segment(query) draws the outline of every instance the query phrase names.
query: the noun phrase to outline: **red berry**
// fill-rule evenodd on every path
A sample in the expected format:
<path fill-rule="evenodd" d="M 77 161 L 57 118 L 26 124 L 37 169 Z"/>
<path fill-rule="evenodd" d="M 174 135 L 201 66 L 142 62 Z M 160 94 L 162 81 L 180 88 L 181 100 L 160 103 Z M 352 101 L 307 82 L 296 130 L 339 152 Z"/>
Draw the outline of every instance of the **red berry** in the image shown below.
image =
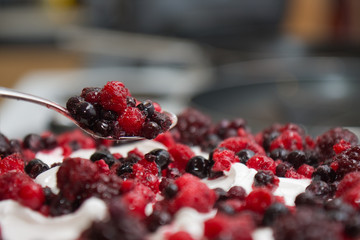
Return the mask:
<path fill-rule="evenodd" d="M 229 171 L 232 164 L 233 163 L 239 162 L 239 158 L 237 157 L 233 151 L 225 149 L 216 149 L 213 154 L 212 157 L 213 162 L 214 160 L 214 166 L 213 164 L 212 170 L 216 172 L 217 171 Z"/>
<path fill-rule="evenodd" d="M 111 81 L 106 84 L 100 92 L 100 103 L 106 110 L 110 110 L 114 111 L 118 113 L 121 113 L 126 109 L 127 105 L 127 96 L 130 96 L 129 90 L 125 87 L 123 83 L 114 81 Z"/>
<path fill-rule="evenodd" d="M 120 128 L 128 134 L 131 135 L 139 135 L 141 131 L 142 126 L 145 121 L 145 117 L 139 109 L 135 107 L 129 107 L 124 110 L 123 114 L 119 115 L 118 121 Z"/>
<path fill-rule="evenodd" d="M 346 140 L 341 139 L 340 142 L 336 143 L 338 144 L 333 145 L 333 149 L 336 154 L 339 154 L 344 151 L 351 147 L 351 144 L 350 143 L 345 141 Z"/>
<path fill-rule="evenodd" d="M 286 178 L 301 179 L 305 178 L 304 176 L 298 173 L 297 173 L 295 169 L 292 168 L 290 169 L 287 171 L 286 170 L 285 176 Z"/>
<path fill-rule="evenodd" d="M 214 191 L 208 188 L 206 184 L 200 181 L 200 179 L 190 174 L 184 174 L 184 175 L 176 179 L 175 183 L 178 187 L 178 191 L 174 198 L 169 200 L 169 210 L 174 213 L 183 207 L 190 207 L 195 209 L 200 212 L 207 212 L 211 210 L 216 200 L 216 195 Z"/>
<path fill-rule="evenodd" d="M 339 197 L 341 196 L 347 191 L 360 183 L 360 172 L 352 172 L 347 174 L 346 174 L 337 187 L 336 196 Z"/>
<path fill-rule="evenodd" d="M 245 200 L 246 204 L 246 208 L 253 211 L 258 213 L 263 214 L 268 207 L 274 202 L 274 198 L 270 191 L 265 188 L 259 188 L 254 190 L 247 196 Z"/>
<path fill-rule="evenodd" d="M 251 150 L 256 153 L 265 155 L 265 152 L 263 148 L 254 141 L 246 137 L 230 137 L 232 138 L 227 138 L 227 139 L 220 143 L 219 147 L 224 147 L 235 152 L 236 153 L 242 150 L 247 149 Z"/>
<path fill-rule="evenodd" d="M 314 167 L 311 166 L 306 164 L 301 165 L 297 170 L 297 174 L 298 173 L 306 177 L 307 178 L 311 178 L 314 171 Z"/>
<path fill-rule="evenodd" d="M 303 140 L 301 136 L 298 132 L 290 130 L 287 130 L 283 132 L 276 138 L 271 143 L 270 148 L 270 152 L 278 148 L 281 148 L 292 151 L 297 150 L 303 150 Z"/>
<path fill-rule="evenodd" d="M 275 173 L 276 167 L 275 161 L 269 157 L 268 157 L 264 155 L 255 155 L 247 161 L 246 165 L 250 168 L 253 168 L 257 170 L 269 170 Z"/>
<path fill-rule="evenodd" d="M 155 199 L 155 195 L 150 188 L 147 187 L 141 184 L 137 184 L 132 190 L 126 193 L 123 197 L 124 200 L 127 204 L 128 208 L 133 214 L 141 219 L 143 219 L 146 217 L 145 210 L 146 205 L 150 203 Z"/>
<path fill-rule="evenodd" d="M 185 169 L 188 162 L 191 158 L 195 156 L 194 152 L 193 152 L 189 146 L 182 144 L 175 144 L 175 145 L 168 149 L 168 151 L 173 159 L 174 159 L 174 162 L 170 165 L 173 165 L 173 167 L 178 168 L 181 172 L 185 172 Z"/>
<path fill-rule="evenodd" d="M 162 133 L 157 136 L 154 140 L 159 142 L 166 146 L 168 148 L 169 148 L 175 145 L 176 143 L 171 133 L 169 132 L 164 132 L 166 133 Z"/>
<path fill-rule="evenodd" d="M 159 182 L 158 174 L 159 170 L 156 163 L 154 162 L 150 162 L 144 159 L 133 165 L 133 173 L 135 181 L 140 183 L 148 187 L 156 193 L 159 191 L 159 186 L 160 180 Z"/>
<path fill-rule="evenodd" d="M 8 156 L 1 160 L 0 161 L 0 175 L 10 171 L 20 172 L 24 172 L 24 161 L 20 156 L 19 154 L 15 153 L 13 154 Z"/>
<path fill-rule="evenodd" d="M 184 231 L 178 231 L 180 232 L 173 233 L 167 237 L 167 240 L 193 240 L 192 236 L 188 233 Z"/>
<path fill-rule="evenodd" d="M 12 199 L 17 201 L 23 205 L 35 210 L 39 209 L 43 204 L 45 200 L 44 193 L 41 186 L 33 181 L 29 176 L 24 173 L 11 171 L 0 175 L 0 200 Z"/>

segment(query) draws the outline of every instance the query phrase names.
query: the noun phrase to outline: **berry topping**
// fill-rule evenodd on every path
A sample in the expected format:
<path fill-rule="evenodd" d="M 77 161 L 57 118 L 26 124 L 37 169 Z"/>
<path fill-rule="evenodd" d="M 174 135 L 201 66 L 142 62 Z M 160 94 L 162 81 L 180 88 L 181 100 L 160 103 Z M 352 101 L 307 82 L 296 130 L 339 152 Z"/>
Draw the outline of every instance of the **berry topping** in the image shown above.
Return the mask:
<path fill-rule="evenodd" d="M 246 164 L 249 159 L 255 155 L 255 154 L 252 150 L 246 149 L 244 149 L 240 151 L 236 153 L 236 154 L 240 160 L 241 163 Z"/>
<path fill-rule="evenodd" d="M 145 116 L 142 113 L 138 108 L 130 107 L 129 107 L 125 109 L 123 114 L 119 116 L 118 121 L 118 122 L 122 129 L 130 135 L 138 135 L 141 133 L 141 129 L 143 124 L 145 120 Z"/>
<path fill-rule="evenodd" d="M 112 82 L 109 82 L 104 86 L 100 92 L 100 103 L 105 109 L 114 111 L 118 113 L 122 113 L 127 107 L 127 98 L 130 94 L 128 89 L 127 89 L 123 83 L 114 81 L 110 81 Z"/>
<path fill-rule="evenodd" d="M 169 152 L 163 149 L 154 149 L 145 155 L 145 159 L 148 161 L 153 162 L 155 162 L 157 165 L 161 170 L 166 169 L 168 165 L 172 162 Z"/>
<path fill-rule="evenodd" d="M 32 160 L 26 164 L 25 168 L 25 172 L 32 178 L 36 178 L 39 174 L 45 171 L 49 170 L 49 166 L 39 159 L 34 159 Z"/>
<path fill-rule="evenodd" d="M 253 168 L 257 170 L 268 170 L 274 173 L 275 173 L 276 167 L 274 160 L 264 155 L 256 155 L 254 156 L 248 160 L 247 165 L 249 168 Z"/>
<path fill-rule="evenodd" d="M 253 187 L 265 187 L 271 191 L 273 191 L 277 188 L 279 184 L 279 180 L 277 176 L 272 172 L 267 170 L 260 170 L 255 174 L 254 179 Z"/>
<path fill-rule="evenodd" d="M 205 178 L 208 176 L 210 168 L 210 163 L 208 160 L 201 156 L 194 156 L 196 157 L 192 157 L 188 162 L 185 171 L 191 174 L 200 178 Z"/>

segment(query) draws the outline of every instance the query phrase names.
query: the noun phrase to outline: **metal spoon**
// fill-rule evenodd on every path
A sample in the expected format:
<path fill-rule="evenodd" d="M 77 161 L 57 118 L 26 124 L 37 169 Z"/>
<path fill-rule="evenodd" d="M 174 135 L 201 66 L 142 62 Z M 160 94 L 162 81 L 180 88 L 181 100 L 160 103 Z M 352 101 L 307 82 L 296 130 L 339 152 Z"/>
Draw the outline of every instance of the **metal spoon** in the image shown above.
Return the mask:
<path fill-rule="evenodd" d="M 67 109 L 62 106 L 58 104 L 43 98 L 29 94 L 24 93 L 16 91 L 11 89 L 0 87 L 0 97 L 4 97 L 19 100 L 30 102 L 44 106 L 50 109 L 54 110 L 59 113 L 66 117 L 72 121 L 80 128 L 85 132 L 94 137 L 97 138 L 107 139 L 116 141 L 121 140 L 139 140 L 145 138 L 138 136 L 122 136 L 118 138 L 111 136 L 107 136 L 105 137 L 97 134 L 92 131 L 81 126 L 70 114 Z M 169 130 L 174 127 L 177 123 L 177 118 L 175 114 L 165 111 L 162 112 L 171 118 L 172 123 Z"/>

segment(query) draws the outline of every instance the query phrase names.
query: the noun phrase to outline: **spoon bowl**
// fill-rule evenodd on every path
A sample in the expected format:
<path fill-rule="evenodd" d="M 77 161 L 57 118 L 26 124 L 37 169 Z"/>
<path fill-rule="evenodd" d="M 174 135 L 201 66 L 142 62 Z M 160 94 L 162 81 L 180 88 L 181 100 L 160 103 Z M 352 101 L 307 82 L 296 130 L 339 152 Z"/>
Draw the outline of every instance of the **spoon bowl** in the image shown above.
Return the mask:
<path fill-rule="evenodd" d="M 102 136 L 93 132 L 92 130 L 85 128 L 78 123 L 70 114 L 68 110 L 64 107 L 56 103 L 46 99 L 40 97 L 25 93 L 2 87 L 0 87 L 0 97 L 2 97 L 19 100 L 34 103 L 48 108 L 55 111 L 64 116 L 73 122 L 77 126 L 85 132 L 95 138 L 99 138 L 104 139 L 116 141 L 124 140 L 128 141 L 145 139 L 144 137 L 138 136 L 123 136 L 116 138 L 112 136 Z M 173 128 L 177 123 L 177 116 L 171 112 L 163 111 L 163 113 L 167 115 L 170 119 L 172 123 L 169 130 Z"/>

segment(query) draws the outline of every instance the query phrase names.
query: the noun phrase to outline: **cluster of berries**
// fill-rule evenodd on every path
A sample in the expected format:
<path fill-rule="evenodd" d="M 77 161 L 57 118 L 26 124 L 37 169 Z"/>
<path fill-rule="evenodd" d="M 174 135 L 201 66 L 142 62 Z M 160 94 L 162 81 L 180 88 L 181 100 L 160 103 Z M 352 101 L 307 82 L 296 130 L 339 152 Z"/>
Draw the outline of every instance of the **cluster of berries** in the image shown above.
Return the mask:
<path fill-rule="evenodd" d="M 156 103 L 149 100 L 142 102 L 137 101 L 130 93 L 128 89 L 121 82 L 111 81 L 106 84 L 103 88 L 89 87 L 83 89 L 80 96 L 71 97 L 67 102 L 66 107 L 73 118 L 82 126 L 101 136 L 106 137 L 110 136 L 116 139 L 125 136 L 140 136 L 145 138 L 152 139 L 161 133 L 167 131 L 171 124 L 171 119 L 166 114 L 162 113 L 161 107 Z"/>

